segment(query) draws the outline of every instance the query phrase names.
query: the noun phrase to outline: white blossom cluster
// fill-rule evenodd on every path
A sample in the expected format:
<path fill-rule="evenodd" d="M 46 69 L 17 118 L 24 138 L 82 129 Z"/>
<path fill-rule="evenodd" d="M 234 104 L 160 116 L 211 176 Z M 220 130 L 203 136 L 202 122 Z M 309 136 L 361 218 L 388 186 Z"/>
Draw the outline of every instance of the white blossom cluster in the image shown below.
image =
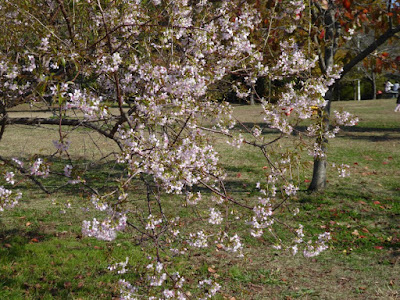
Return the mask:
<path fill-rule="evenodd" d="M 219 241 L 218 241 L 221 248 L 228 252 L 235 253 L 239 256 L 237 257 L 243 257 L 243 245 L 241 241 L 239 236 L 236 234 L 232 236 L 229 236 L 229 235 L 225 233 Z"/>
<path fill-rule="evenodd" d="M 0 212 L 4 211 L 5 209 L 9 209 L 15 207 L 18 203 L 22 196 L 22 192 L 15 192 L 11 190 L 7 189 L 3 186 L 0 186 Z"/>
<path fill-rule="evenodd" d="M 343 177 L 342 178 L 350 176 L 350 166 L 346 164 L 341 164 L 338 166 L 335 165 L 337 164 L 332 163 L 332 167 L 336 167 L 339 173 L 339 177 Z"/>
<path fill-rule="evenodd" d="M 126 226 L 126 215 L 123 215 L 118 218 L 112 219 L 106 219 L 100 222 L 95 218 L 91 221 L 83 221 L 82 230 L 82 236 L 94 237 L 100 240 L 111 241 L 115 239 L 118 231 L 124 230 Z"/>
<path fill-rule="evenodd" d="M 128 258 L 127 256 L 125 262 L 115 263 L 114 265 L 110 265 L 108 268 L 108 270 L 113 271 L 118 269 L 117 273 L 119 274 L 123 274 L 127 272 L 126 266 L 127 266 L 129 260 L 129 256 Z"/>
<path fill-rule="evenodd" d="M 222 223 L 223 219 L 221 212 L 218 209 L 214 208 L 210 208 L 210 210 L 208 222 L 211 224 L 217 225 Z"/>
<path fill-rule="evenodd" d="M 49 175 L 50 169 L 48 165 L 44 162 L 42 158 L 38 158 L 33 164 L 30 169 L 30 173 L 31 175 L 40 176 L 44 178 L 48 177 Z"/>
<path fill-rule="evenodd" d="M 75 108 L 80 109 L 83 113 L 85 118 L 91 119 L 95 118 L 99 118 L 101 119 L 106 117 L 108 113 L 106 107 L 101 103 L 103 102 L 102 97 L 96 97 L 96 95 L 88 93 L 86 90 L 75 89 L 74 91 L 68 94 L 69 99 L 65 107 L 66 110 Z"/>
<path fill-rule="evenodd" d="M 208 238 L 206 234 L 202 230 L 195 233 L 190 233 L 187 242 L 190 246 L 198 248 L 204 248 L 208 247 Z"/>

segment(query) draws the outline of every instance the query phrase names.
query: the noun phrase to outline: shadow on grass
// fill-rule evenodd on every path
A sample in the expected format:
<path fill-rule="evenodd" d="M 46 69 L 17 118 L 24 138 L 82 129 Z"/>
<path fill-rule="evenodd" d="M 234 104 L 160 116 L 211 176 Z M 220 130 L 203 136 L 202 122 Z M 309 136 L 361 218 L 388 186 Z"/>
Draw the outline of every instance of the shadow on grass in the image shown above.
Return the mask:
<path fill-rule="evenodd" d="M 351 126 L 349 127 L 341 127 L 341 131 L 344 132 L 361 132 L 363 133 L 370 132 L 393 133 L 400 133 L 400 129 L 397 127 L 387 128 L 389 127 L 371 127 L 355 126 Z M 300 132 L 305 132 L 307 128 L 307 126 L 296 126 L 295 129 Z"/>
<path fill-rule="evenodd" d="M 389 132 L 400 133 L 400 129 L 397 127 L 390 128 L 386 127 L 368 127 L 358 126 L 355 126 L 351 127 L 344 127 L 343 130 L 345 132 Z"/>
<path fill-rule="evenodd" d="M 94 298 L 104 298 L 105 294 L 109 300 L 110 295 L 115 296 L 114 287 L 111 283 L 110 276 L 102 263 L 106 261 L 104 246 L 101 242 L 95 241 L 85 242 L 72 240 L 68 238 L 57 238 L 53 235 L 45 234 L 38 230 L 26 230 L 22 229 L 0 230 L 0 264 L 3 268 L 0 272 L 0 299 L 74 299 L 81 298 L 77 295 L 90 295 Z"/>
<path fill-rule="evenodd" d="M 348 133 L 344 135 L 339 135 L 338 138 L 345 138 L 355 140 L 365 140 L 373 142 L 377 142 L 392 141 L 400 140 L 400 135 L 398 136 L 391 136 L 387 134 L 386 134 L 382 136 L 376 135 L 358 136 L 360 135 L 348 134 Z"/>
<path fill-rule="evenodd" d="M 85 159 L 79 159 L 74 162 L 71 178 L 64 175 L 64 167 L 70 164 L 69 160 L 64 158 L 49 156 L 43 156 L 44 161 L 50 164 L 51 173 L 46 179 L 40 178 L 36 178 L 46 189 L 52 193 L 58 192 L 62 192 L 68 195 L 77 195 L 85 192 L 92 194 L 93 192 L 86 186 L 89 186 L 95 189 L 101 193 L 106 192 L 117 186 L 117 182 L 121 176 L 127 176 L 127 170 L 122 165 L 111 161 L 101 162 L 95 162 Z M 22 192 L 31 190 L 36 184 L 30 180 L 25 180 L 18 185 L 18 189 L 22 191 Z M 68 184 L 68 182 L 78 178 L 82 179 L 85 183 L 86 187 L 85 186 L 80 183 L 76 184 Z"/>
<path fill-rule="evenodd" d="M 19 229 L 13 228 L 15 229 L 3 230 L 0 231 L 0 242 L 2 247 L 0 249 L 0 261 L 5 262 L 12 262 L 18 257 L 24 255 L 25 251 L 25 246 L 28 244 L 38 243 L 52 239 L 54 236 L 42 232 L 36 229 L 34 230 L 27 230 Z M 0 226 L 4 226 L 0 221 Z"/>
<path fill-rule="evenodd" d="M 356 126 L 352 127 L 342 127 L 341 131 L 337 137 L 342 138 L 348 138 L 358 140 L 368 140 L 373 142 L 386 141 L 391 141 L 400 140 L 400 136 L 392 136 L 387 134 L 394 133 L 400 133 L 400 129 L 396 127 L 391 128 L 385 127 L 369 127 Z M 259 126 L 262 130 L 262 135 L 275 135 L 279 134 L 279 131 L 274 129 L 269 128 L 267 124 L 263 123 L 243 123 L 248 129 L 252 129 L 254 125 Z M 305 133 L 308 126 L 296 126 L 291 134 L 294 136 L 298 135 L 300 133 Z M 374 133 L 376 134 L 358 136 L 357 133 Z M 240 124 L 235 126 L 235 129 L 244 129 Z"/>

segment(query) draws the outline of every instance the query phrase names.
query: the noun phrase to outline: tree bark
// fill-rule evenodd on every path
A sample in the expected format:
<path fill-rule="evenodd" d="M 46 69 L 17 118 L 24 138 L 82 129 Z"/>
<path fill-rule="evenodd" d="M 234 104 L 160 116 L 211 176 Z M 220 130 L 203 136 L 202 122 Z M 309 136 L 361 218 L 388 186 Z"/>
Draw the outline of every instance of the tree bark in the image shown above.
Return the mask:
<path fill-rule="evenodd" d="M 327 138 L 318 138 L 317 143 L 321 145 L 321 148 L 324 154 L 322 157 L 318 157 L 314 159 L 313 173 L 312 180 L 309 186 L 308 191 L 320 191 L 325 189 L 327 180 L 326 181 L 327 175 L 327 165 L 326 150 L 328 142 Z M 333 87 L 331 87 L 327 93 L 325 98 L 328 102 L 324 108 L 323 115 L 323 119 L 324 133 L 329 129 L 329 120 L 330 112 Z"/>
<path fill-rule="evenodd" d="M 1 117 L 0 122 L 0 142 L 2 138 L 5 131 L 5 129 L 7 122 L 8 115 L 7 114 L 6 108 L 3 102 L 1 100 L 0 103 L 0 113 Z"/>
<path fill-rule="evenodd" d="M 376 76 L 375 72 L 372 72 L 371 76 L 371 80 L 373 95 L 373 99 L 376 100 L 377 96 L 376 80 Z"/>
<path fill-rule="evenodd" d="M 323 73 L 327 73 L 328 70 L 331 69 L 334 63 L 334 56 L 336 52 L 340 28 L 340 24 L 336 23 L 334 4 L 329 0 L 329 7 L 325 13 L 324 22 L 324 26 L 326 29 L 326 38 L 331 42 L 326 45 L 324 52 L 324 57 L 319 59 Z M 310 191 L 322 191 L 326 186 L 327 159 L 326 156 L 326 147 L 328 142 L 326 138 L 320 137 L 316 141 L 322 149 L 323 155 L 315 158 L 314 163 L 312 180 L 308 189 Z M 333 97 L 334 84 L 332 85 L 327 92 L 324 99 L 328 102 L 322 113 L 323 123 L 323 134 L 329 130 L 329 121 L 331 101 Z"/>

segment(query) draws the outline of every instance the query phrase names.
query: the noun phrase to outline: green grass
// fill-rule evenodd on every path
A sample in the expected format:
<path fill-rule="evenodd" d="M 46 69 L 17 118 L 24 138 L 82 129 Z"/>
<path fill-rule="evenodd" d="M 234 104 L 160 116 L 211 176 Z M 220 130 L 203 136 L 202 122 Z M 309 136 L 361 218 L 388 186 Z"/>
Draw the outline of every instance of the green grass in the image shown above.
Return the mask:
<path fill-rule="evenodd" d="M 393 112 L 394 100 L 369 101 L 333 103 L 333 109 L 345 109 L 359 115 L 360 121 L 356 127 L 346 129 L 330 142 L 328 157 L 330 162 L 350 164 L 351 177 L 338 179 L 336 170 L 328 169 L 329 187 L 322 193 L 308 194 L 306 188 L 311 176 L 311 163 L 299 171 L 301 190 L 295 203 L 301 210 L 296 221 L 305 225 L 308 232 L 316 234 L 329 230 L 333 237 L 330 249 L 317 257 L 309 259 L 271 249 L 269 237 L 253 238 L 247 232 L 247 227 L 237 224 L 231 226 L 243 235 L 246 245 L 244 258 L 238 258 L 221 251 L 204 250 L 189 259 L 184 256 L 177 261 L 178 268 L 190 279 L 198 275 L 215 277 L 224 288 L 218 299 L 317 299 L 397 299 L 400 295 L 400 175 L 400 115 Z M 49 196 L 45 195 L 27 180 L 18 186 L 25 193 L 19 206 L 0 215 L 0 299 L 110 299 L 119 295 L 116 278 L 106 270 L 108 265 L 130 258 L 130 271 L 125 278 L 134 281 L 140 272 L 135 270 L 145 258 L 141 249 L 149 246 L 145 243 L 137 245 L 138 237 L 127 232 L 111 243 L 81 237 L 81 221 L 93 217 L 93 213 L 77 209 L 87 201 L 84 191 L 75 186 Z M 257 181 L 263 180 L 265 161 L 261 154 L 251 147 L 244 147 L 239 151 L 232 151 L 223 139 L 216 138 L 215 143 L 222 156 L 222 164 L 228 171 L 227 186 L 233 195 L 243 199 L 255 196 L 254 188 Z M 29 128 L 21 126 L 8 127 L 0 144 L 0 154 L 9 157 L 34 155 L 33 149 L 38 147 L 42 156 L 49 157 L 53 153 L 51 139 L 57 139 L 57 131 L 50 127 Z M 115 150 L 115 145 L 97 135 L 84 131 L 70 132 L 71 156 L 80 159 L 78 164 L 83 170 L 106 153 Z M 88 181 L 95 184 L 104 180 L 115 181 L 119 168 L 103 159 L 93 172 L 86 174 Z M 262 123 L 261 107 L 237 106 L 234 112 L 246 123 Z M 169 210 L 179 213 L 184 222 L 191 222 L 192 214 L 176 202 L 176 197 L 165 198 Z M 53 160 L 53 168 L 61 168 L 65 162 Z M 50 177 L 50 185 L 57 185 L 58 177 Z M 74 207 L 61 213 L 68 201 Z M 268 131 L 264 137 L 272 139 L 276 135 Z M 140 193 L 142 187 L 136 186 L 136 193 Z M 107 187 L 95 186 L 105 191 Z M 94 141 L 99 147 L 92 147 Z"/>

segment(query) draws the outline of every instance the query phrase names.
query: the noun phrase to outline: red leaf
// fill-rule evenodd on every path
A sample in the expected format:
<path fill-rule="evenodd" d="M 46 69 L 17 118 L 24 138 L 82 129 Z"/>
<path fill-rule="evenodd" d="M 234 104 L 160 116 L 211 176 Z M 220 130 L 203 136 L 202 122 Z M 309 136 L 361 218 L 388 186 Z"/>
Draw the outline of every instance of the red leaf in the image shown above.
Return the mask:
<path fill-rule="evenodd" d="M 377 205 L 380 204 L 382 204 L 378 201 L 374 201 L 373 203 Z"/>
<path fill-rule="evenodd" d="M 351 5 L 351 1 L 349 0 L 343 0 L 343 4 L 344 8 L 347 8 L 345 9 L 350 10 Z"/>
<path fill-rule="evenodd" d="M 383 161 L 382 164 L 386 165 L 390 162 L 387 161 Z"/>
<path fill-rule="evenodd" d="M 383 246 L 374 246 L 375 249 L 382 250 L 383 248 Z"/>
<path fill-rule="evenodd" d="M 322 39 L 324 38 L 325 34 L 325 30 L 322 30 L 320 34 L 319 35 L 319 39 L 323 40 Z"/>
<path fill-rule="evenodd" d="M 305 178 L 304 182 L 307 183 L 312 182 L 310 180 L 306 179 Z"/>
<path fill-rule="evenodd" d="M 376 72 L 381 73 L 382 69 L 382 67 L 383 63 L 381 59 L 377 58 L 376 61 Z"/>

